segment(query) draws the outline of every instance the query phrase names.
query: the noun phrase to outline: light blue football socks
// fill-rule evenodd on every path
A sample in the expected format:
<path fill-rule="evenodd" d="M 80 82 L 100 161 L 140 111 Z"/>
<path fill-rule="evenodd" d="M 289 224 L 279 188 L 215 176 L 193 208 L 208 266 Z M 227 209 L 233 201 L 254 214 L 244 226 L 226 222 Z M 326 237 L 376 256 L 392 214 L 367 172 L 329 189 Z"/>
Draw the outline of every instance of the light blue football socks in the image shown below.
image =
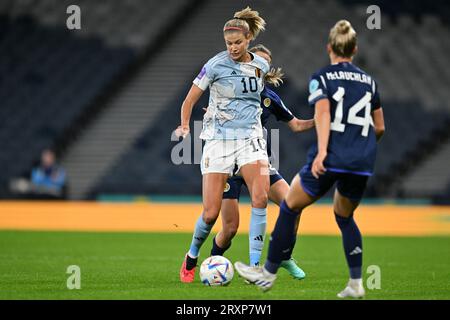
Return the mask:
<path fill-rule="evenodd" d="M 193 258 L 195 258 L 199 256 L 199 252 L 201 247 L 207 238 L 210 233 L 214 223 L 210 225 L 206 224 L 203 220 L 203 212 L 198 219 L 195 228 L 191 244 L 190 249 L 188 254 Z"/>
<path fill-rule="evenodd" d="M 264 245 L 264 241 L 266 229 L 267 219 L 267 208 L 253 208 L 252 206 L 251 213 L 250 225 L 249 236 L 250 258 L 250 265 L 254 266 L 259 264 L 263 249 Z"/>

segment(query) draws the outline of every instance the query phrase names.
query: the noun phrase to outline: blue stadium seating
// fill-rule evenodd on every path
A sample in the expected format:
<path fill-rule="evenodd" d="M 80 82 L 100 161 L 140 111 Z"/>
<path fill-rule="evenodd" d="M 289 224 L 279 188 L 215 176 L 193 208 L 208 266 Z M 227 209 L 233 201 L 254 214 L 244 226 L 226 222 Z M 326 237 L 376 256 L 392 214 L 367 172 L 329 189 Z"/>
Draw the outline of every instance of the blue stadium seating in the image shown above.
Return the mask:
<path fill-rule="evenodd" d="M 28 174 L 32 167 L 38 160 L 42 149 L 51 146 L 93 101 L 135 57 L 134 51 L 124 47 L 111 48 L 104 45 L 101 39 L 95 38 L 79 39 L 67 30 L 41 26 L 28 16 L 21 16 L 13 20 L 6 16 L 0 16 L 1 35 L 0 40 L 0 102 L 0 144 L 2 148 L 0 163 L 2 170 L 0 177 L 0 195 L 7 194 L 8 181 L 14 177 Z"/>

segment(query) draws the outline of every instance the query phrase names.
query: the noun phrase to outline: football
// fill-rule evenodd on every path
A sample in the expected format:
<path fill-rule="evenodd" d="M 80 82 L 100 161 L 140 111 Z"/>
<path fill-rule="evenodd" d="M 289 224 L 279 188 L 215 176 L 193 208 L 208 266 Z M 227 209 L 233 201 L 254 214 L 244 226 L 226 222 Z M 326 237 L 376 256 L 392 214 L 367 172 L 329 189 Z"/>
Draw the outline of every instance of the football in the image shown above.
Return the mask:
<path fill-rule="evenodd" d="M 222 256 L 210 256 L 202 262 L 200 269 L 200 279 L 202 283 L 208 286 L 224 286 L 229 284 L 233 278 L 234 274 L 233 264 L 226 258 Z"/>

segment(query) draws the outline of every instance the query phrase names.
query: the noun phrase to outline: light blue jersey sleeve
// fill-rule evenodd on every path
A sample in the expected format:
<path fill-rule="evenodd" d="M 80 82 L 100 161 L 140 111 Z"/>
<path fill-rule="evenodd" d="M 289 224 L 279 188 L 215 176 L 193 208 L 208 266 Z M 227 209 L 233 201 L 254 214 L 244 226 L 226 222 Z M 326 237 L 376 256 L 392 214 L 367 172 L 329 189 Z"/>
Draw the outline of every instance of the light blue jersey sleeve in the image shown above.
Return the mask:
<path fill-rule="evenodd" d="M 217 67 L 217 62 L 221 61 L 225 55 L 224 56 L 224 52 L 221 52 L 209 60 L 202 68 L 200 72 L 194 80 L 193 83 L 197 86 L 202 90 L 204 91 L 216 80 L 218 72 Z"/>

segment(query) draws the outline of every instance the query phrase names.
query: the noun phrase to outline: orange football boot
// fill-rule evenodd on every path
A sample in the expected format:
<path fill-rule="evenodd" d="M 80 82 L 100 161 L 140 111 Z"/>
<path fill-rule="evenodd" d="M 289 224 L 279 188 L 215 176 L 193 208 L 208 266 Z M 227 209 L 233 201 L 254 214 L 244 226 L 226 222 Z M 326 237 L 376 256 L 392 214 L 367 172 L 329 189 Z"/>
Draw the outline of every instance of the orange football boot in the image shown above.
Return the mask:
<path fill-rule="evenodd" d="M 187 255 L 186 255 L 180 270 L 180 278 L 181 282 L 186 283 L 190 283 L 194 281 L 195 275 L 195 271 L 196 267 L 192 268 L 194 269 L 188 270 L 186 269 L 186 265 Z"/>

